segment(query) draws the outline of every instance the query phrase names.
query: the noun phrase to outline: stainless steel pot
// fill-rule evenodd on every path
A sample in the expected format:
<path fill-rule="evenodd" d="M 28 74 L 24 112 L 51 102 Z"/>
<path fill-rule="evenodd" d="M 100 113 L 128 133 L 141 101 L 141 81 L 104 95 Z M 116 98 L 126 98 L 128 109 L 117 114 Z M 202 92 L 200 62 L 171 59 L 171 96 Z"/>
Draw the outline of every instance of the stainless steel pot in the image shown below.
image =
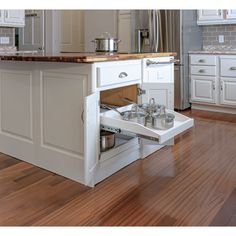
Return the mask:
<path fill-rule="evenodd" d="M 135 122 L 145 126 L 147 125 L 147 114 L 145 112 L 131 111 L 128 111 L 124 112 L 124 113 L 122 117 L 123 120 Z"/>
<path fill-rule="evenodd" d="M 100 134 L 100 151 L 102 151 L 103 152 L 108 150 L 115 146 L 115 134 L 107 131 L 101 131 Z"/>
<path fill-rule="evenodd" d="M 151 118 L 151 124 L 152 128 L 157 129 L 163 130 L 168 129 L 174 126 L 174 121 L 175 117 L 174 114 L 168 113 L 162 114 L 158 113 L 154 113 Z"/>
<path fill-rule="evenodd" d="M 118 45 L 121 40 L 119 40 L 115 38 L 111 37 L 109 33 L 106 32 L 102 34 L 101 37 L 97 38 L 95 38 L 95 40 L 90 41 L 94 43 L 95 43 L 95 51 L 98 52 L 117 52 L 118 50 Z"/>

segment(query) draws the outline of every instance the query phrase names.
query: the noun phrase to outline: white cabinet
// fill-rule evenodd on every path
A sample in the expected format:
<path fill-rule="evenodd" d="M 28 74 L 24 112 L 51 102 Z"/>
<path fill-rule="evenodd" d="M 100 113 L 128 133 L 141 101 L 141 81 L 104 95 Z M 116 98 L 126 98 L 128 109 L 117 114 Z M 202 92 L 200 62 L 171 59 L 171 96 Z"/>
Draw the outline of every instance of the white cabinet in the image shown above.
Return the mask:
<path fill-rule="evenodd" d="M 216 87 L 218 86 L 217 79 L 218 74 L 217 71 L 217 57 L 213 55 L 197 55 L 193 54 L 195 55 L 190 55 L 190 86 L 191 102 L 193 103 L 195 102 L 216 104 L 217 100 Z"/>
<path fill-rule="evenodd" d="M 25 27 L 20 29 L 19 32 L 19 50 L 31 50 L 44 51 L 45 43 L 44 36 L 45 38 L 45 27 L 44 29 L 45 20 L 44 16 L 45 12 L 44 10 L 26 10 L 25 13 Z"/>
<path fill-rule="evenodd" d="M 142 64 L 143 69 L 142 70 L 143 75 L 142 78 L 142 83 L 141 87 L 142 91 L 142 103 L 148 102 L 150 98 L 154 98 L 157 103 L 165 106 L 169 109 L 174 109 L 174 66 L 172 62 L 173 57 L 163 57 L 159 58 L 147 58 L 143 59 Z"/>
<path fill-rule="evenodd" d="M 223 19 L 223 10 L 213 9 L 215 10 L 206 9 L 208 10 L 198 10 L 198 21 L 213 20 L 219 20 Z"/>
<path fill-rule="evenodd" d="M 124 11 L 120 10 L 118 14 L 118 39 L 122 41 L 119 44 L 119 52 L 130 52 L 131 50 L 131 11 Z"/>
<path fill-rule="evenodd" d="M 202 109 L 210 109 L 214 111 L 218 111 L 232 113 L 236 113 L 235 109 L 236 107 L 236 56 L 211 55 L 195 54 L 191 54 L 190 57 L 190 78 L 191 82 L 190 86 L 191 90 L 191 97 L 192 107 L 195 108 L 199 107 Z"/>
<path fill-rule="evenodd" d="M 223 104 L 236 107 L 236 76 L 235 78 L 231 78 L 221 77 L 220 80 L 220 103 Z"/>
<path fill-rule="evenodd" d="M 25 15 L 24 10 L 0 10 L 0 26 L 11 27 L 24 27 L 25 23 Z"/>
<path fill-rule="evenodd" d="M 216 86 L 215 88 L 216 82 L 216 78 L 214 77 L 196 76 L 191 76 L 191 100 L 194 101 L 204 102 L 216 104 L 216 91 L 215 93 Z"/>
<path fill-rule="evenodd" d="M 220 56 L 220 103 L 223 104 L 236 107 L 236 56 Z"/>
<path fill-rule="evenodd" d="M 4 10 L 0 10 L 0 24 L 1 26 L 4 20 Z"/>
<path fill-rule="evenodd" d="M 236 19 L 236 10 L 229 9 L 227 10 L 226 11 L 226 19 Z"/>
<path fill-rule="evenodd" d="M 83 11 L 79 10 L 60 10 L 60 28 L 59 26 L 60 34 L 60 39 L 59 43 L 60 51 L 63 52 L 80 52 L 84 50 L 84 15 Z"/>
<path fill-rule="evenodd" d="M 1 120 L 0 133 L 0 151 L 79 182 L 88 186 L 92 186 L 107 177 L 136 160 L 144 158 L 160 148 L 177 135 L 193 126 L 193 120 L 170 109 L 168 112 L 175 114 L 174 126 L 166 130 L 154 129 L 150 124 L 144 126 L 137 123 L 123 120 L 119 114 L 113 111 L 100 112 L 100 94 L 101 88 L 108 89 L 125 86 L 129 84 L 144 86 L 149 82 L 143 82 L 142 71 L 143 60 L 135 60 L 117 61 L 85 64 L 81 63 L 35 62 L 21 62 L 1 61 L 0 80 L 0 116 Z M 117 142 L 115 147 L 105 152 L 100 152 L 100 146 L 99 133 L 102 126 L 117 129 L 118 133 L 116 137 Z M 154 77 L 148 89 L 150 91 L 154 89 L 154 93 L 150 95 L 158 99 L 162 97 L 164 93 L 154 94 L 159 88 L 164 90 L 163 83 L 153 82 Z M 152 142 L 152 147 L 144 144 L 142 138 Z M 130 105 L 118 108 L 122 111 L 130 109 Z M 105 81 L 103 87 L 99 82 Z M 118 135 L 124 135 L 123 139 Z M 123 72 L 128 73 L 125 77 Z M 143 101 L 147 100 L 144 95 Z M 173 91 L 173 87 L 168 88 Z M 114 72 L 110 69 L 113 67 Z"/>
<path fill-rule="evenodd" d="M 236 10 L 229 9 L 227 10 L 216 9 L 212 10 L 208 9 L 200 9 L 202 10 L 198 10 L 198 14 L 197 23 L 199 25 L 210 25 L 225 24 L 229 24 L 236 23 Z"/>

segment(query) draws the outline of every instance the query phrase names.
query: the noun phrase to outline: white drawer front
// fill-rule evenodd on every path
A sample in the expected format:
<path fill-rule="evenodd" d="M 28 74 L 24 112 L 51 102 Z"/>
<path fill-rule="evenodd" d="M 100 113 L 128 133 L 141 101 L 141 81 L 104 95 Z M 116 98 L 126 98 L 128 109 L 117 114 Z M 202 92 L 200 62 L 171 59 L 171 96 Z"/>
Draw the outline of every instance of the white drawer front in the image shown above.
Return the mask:
<path fill-rule="evenodd" d="M 193 64 L 190 68 L 190 71 L 192 75 L 205 75 L 216 76 L 216 66 L 193 66 Z"/>
<path fill-rule="evenodd" d="M 141 81 L 141 61 L 132 61 L 127 62 L 127 60 L 124 64 L 124 62 L 118 63 L 117 62 L 111 63 L 104 63 L 104 65 L 98 67 L 97 70 L 97 85 L 98 87 L 102 87 L 119 84 L 126 83 L 132 81 Z"/>
<path fill-rule="evenodd" d="M 190 64 L 193 65 L 216 65 L 217 59 L 217 57 L 213 55 L 190 55 Z"/>
<path fill-rule="evenodd" d="M 220 61 L 220 75 L 223 76 L 236 77 L 236 57 L 235 59 L 229 58 L 221 58 Z"/>

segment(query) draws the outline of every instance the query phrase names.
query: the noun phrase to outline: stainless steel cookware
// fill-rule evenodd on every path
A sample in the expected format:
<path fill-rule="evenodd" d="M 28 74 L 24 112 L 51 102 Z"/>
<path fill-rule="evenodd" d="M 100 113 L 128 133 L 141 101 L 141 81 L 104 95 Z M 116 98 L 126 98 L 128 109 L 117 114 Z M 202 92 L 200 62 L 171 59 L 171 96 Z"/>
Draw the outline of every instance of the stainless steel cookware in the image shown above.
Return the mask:
<path fill-rule="evenodd" d="M 159 113 L 154 113 L 151 118 L 151 124 L 152 128 L 157 129 L 163 130 L 168 129 L 172 127 L 173 127 L 174 123 L 174 118 L 175 118 L 174 114 L 168 113 L 161 114 Z"/>
<path fill-rule="evenodd" d="M 107 131 L 101 131 L 100 134 L 100 149 L 102 152 L 106 151 L 115 146 L 115 134 Z"/>
<path fill-rule="evenodd" d="M 122 117 L 123 120 L 135 122 L 145 126 L 147 125 L 147 114 L 145 112 L 131 111 L 128 111 L 124 112 L 124 113 Z"/>
<path fill-rule="evenodd" d="M 121 40 L 119 40 L 116 38 L 111 37 L 109 33 L 105 32 L 98 38 L 96 38 L 90 42 L 93 42 L 95 45 L 95 51 L 98 52 L 117 52 L 118 50 L 118 45 Z"/>

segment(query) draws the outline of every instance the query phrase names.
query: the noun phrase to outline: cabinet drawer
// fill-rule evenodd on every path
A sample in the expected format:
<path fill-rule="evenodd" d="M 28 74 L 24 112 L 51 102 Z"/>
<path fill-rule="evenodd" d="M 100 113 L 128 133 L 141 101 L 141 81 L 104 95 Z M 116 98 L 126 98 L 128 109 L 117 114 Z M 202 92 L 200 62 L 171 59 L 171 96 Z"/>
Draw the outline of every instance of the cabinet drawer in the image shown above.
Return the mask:
<path fill-rule="evenodd" d="M 216 66 L 193 66 L 193 64 L 190 68 L 190 73 L 194 75 L 205 75 L 216 76 Z"/>
<path fill-rule="evenodd" d="M 223 76 L 232 77 L 236 77 L 236 57 L 235 59 L 229 58 L 221 58 L 220 61 L 220 75 Z"/>
<path fill-rule="evenodd" d="M 102 113 L 100 113 L 100 124 L 107 127 L 111 127 L 117 129 L 122 133 L 123 132 L 129 132 L 135 134 L 139 137 L 152 140 L 157 142 L 157 144 L 163 144 L 177 135 L 190 128 L 193 127 L 194 121 L 190 118 L 178 113 L 171 110 L 167 110 L 169 114 L 170 113 L 174 114 L 175 118 L 173 127 L 165 130 L 160 130 L 151 128 L 150 125 L 146 126 L 144 126 L 135 122 L 127 121 L 123 120 L 122 118 L 117 112 L 113 111 L 109 111 Z M 131 110 L 131 105 L 119 108 L 117 109 L 121 112 Z"/>
<path fill-rule="evenodd" d="M 190 55 L 190 64 L 193 65 L 216 65 L 217 57 L 212 55 Z"/>
<path fill-rule="evenodd" d="M 136 61 L 116 62 L 111 62 L 105 63 L 101 66 L 102 62 L 97 68 L 97 85 L 98 87 L 102 87 L 119 84 L 125 83 L 133 81 L 141 81 L 141 61 Z"/>

